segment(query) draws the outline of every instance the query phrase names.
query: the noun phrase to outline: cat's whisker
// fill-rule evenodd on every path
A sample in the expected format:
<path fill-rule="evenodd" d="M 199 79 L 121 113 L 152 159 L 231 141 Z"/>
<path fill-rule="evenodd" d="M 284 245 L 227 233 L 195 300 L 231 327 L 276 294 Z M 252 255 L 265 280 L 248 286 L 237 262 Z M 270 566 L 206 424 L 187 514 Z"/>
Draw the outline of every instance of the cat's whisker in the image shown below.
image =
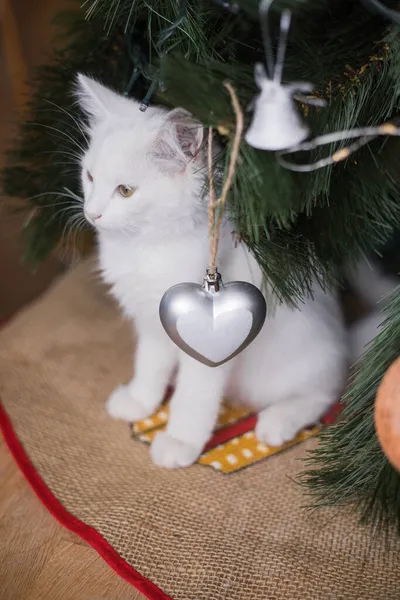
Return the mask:
<path fill-rule="evenodd" d="M 129 237 L 131 237 L 127 234 L 132 233 L 136 235 L 137 235 L 139 231 L 139 229 L 131 226 L 126 225 L 120 230 L 123 232 Z"/>
<path fill-rule="evenodd" d="M 38 210 L 54 208 L 59 207 L 66 207 L 62 209 L 64 210 L 69 209 L 74 210 L 78 212 L 82 212 L 83 201 L 77 199 L 66 194 L 56 194 L 60 198 L 68 198 L 68 200 L 57 201 L 53 203 L 36 204 L 36 209 Z M 48 194 L 44 194 L 45 196 Z"/>
<path fill-rule="evenodd" d="M 56 118 L 52 114 L 53 112 L 57 117 L 57 122 L 64 132 L 69 133 L 73 136 L 77 135 L 77 138 L 83 138 L 84 143 L 89 143 L 85 135 L 81 130 L 81 129 L 74 124 L 66 120 L 62 121 L 61 118 L 60 111 L 56 109 L 47 108 L 47 107 L 45 108 L 37 110 L 37 113 L 45 113 L 47 117 L 50 114 L 54 123 Z"/>
<path fill-rule="evenodd" d="M 85 225 L 84 221 L 73 217 L 69 220 L 68 225 L 69 229 L 67 230 L 64 228 L 62 240 L 62 243 L 65 250 L 65 255 L 69 260 L 75 261 L 75 252 L 79 254 L 77 250 L 77 237 L 79 232 L 84 229 Z M 72 249 L 72 257 L 70 253 Z"/>
<path fill-rule="evenodd" d="M 67 226 L 69 230 L 71 230 L 75 227 L 76 223 L 82 221 L 83 217 L 82 213 L 80 212 L 76 212 L 76 213 L 70 216 L 67 221 L 66 226 Z"/>
<path fill-rule="evenodd" d="M 71 216 L 70 216 L 65 223 L 61 234 L 61 238 L 63 239 L 70 234 L 73 228 L 74 223 L 78 215 L 76 214 Z"/>
<path fill-rule="evenodd" d="M 44 128 L 55 132 L 66 138 L 71 142 L 83 153 L 85 153 L 85 148 L 75 139 L 66 132 L 53 126 L 48 125 L 46 124 L 35 122 L 30 122 L 26 123 L 26 124 L 39 127 L 43 127 Z"/>
<path fill-rule="evenodd" d="M 124 234 L 127 239 L 130 239 L 131 236 L 129 235 L 130 231 L 124 227 L 124 228 L 121 229 L 121 233 Z"/>
<path fill-rule="evenodd" d="M 39 210 L 65 206 L 65 207 L 77 210 L 77 206 L 66 200 L 61 201 L 63 202 L 56 202 L 51 204 L 47 204 L 37 205 L 36 206 Z"/>
<path fill-rule="evenodd" d="M 44 151 L 40 153 L 41 155 L 48 154 L 52 154 L 50 155 L 57 154 L 61 154 L 65 156 L 69 156 L 73 158 L 75 164 L 75 161 L 80 162 L 81 162 L 82 158 L 83 158 L 84 154 L 79 154 L 74 152 L 69 149 L 68 151 L 64 150 L 56 150 Z"/>
<path fill-rule="evenodd" d="M 73 215 L 78 214 L 75 206 L 68 206 L 67 207 L 63 207 L 59 209 L 60 210 L 54 212 L 50 219 L 50 221 L 52 221 L 57 217 L 60 215 L 66 215 L 64 214 L 73 211 L 73 214 L 70 216 L 75 216 Z"/>
<path fill-rule="evenodd" d="M 43 192 L 23 199 L 26 200 L 24 201 L 30 202 L 39 198 L 47 196 L 53 196 L 71 198 L 75 200 L 76 199 L 72 196 L 63 192 L 56 192 L 46 191 L 48 192 Z"/>
<path fill-rule="evenodd" d="M 114 0 L 116 1 L 112 4 L 116 6 L 115 7 L 112 15 L 111 20 L 109 24 L 109 29 L 110 31 L 113 24 L 119 7 L 121 0 Z M 111 6 L 110 8 L 110 13 L 111 11 Z M 107 15 L 107 19 L 108 21 L 108 17 Z"/>
<path fill-rule="evenodd" d="M 65 208 L 58 211 L 57 211 L 49 217 L 48 223 L 52 223 L 59 215 L 64 215 L 69 212 L 67 208 L 66 210 Z M 69 216 L 68 215 L 67 223 L 73 219 L 77 214 L 76 212 Z M 64 235 L 63 233 L 61 237 Z"/>
<path fill-rule="evenodd" d="M 76 263 L 77 247 L 76 248 L 77 240 L 77 226 L 74 226 L 74 228 L 71 232 L 70 238 L 69 239 L 68 248 L 70 255 L 70 262 L 73 266 Z"/>
<path fill-rule="evenodd" d="M 74 227 L 75 231 L 73 243 L 73 252 L 77 253 L 76 254 L 76 258 L 74 254 L 73 258 L 74 262 L 78 261 L 80 259 L 80 255 L 77 242 L 79 234 L 87 228 L 87 222 L 85 218 L 81 215 L 81 219 L 77 221 L 76 225 Z"/>
<path fill-rule="evenodd" d="M 79 122 L 73 115 L 73 114 L 61 106 L 47 99 L 44 99 L 44 101 L 52 105 L 56 108 L 60 110 L 68 116 L 75 124 L 77 128 L 77 130 L 81 133 L 87 144 L 89 143 L 89 141 L 84 131 Z"/>
<path fill-rule="evenodd" d="M 81 203 L 82 205 L 84 202 L 84 198 L 81 196 L 77 194 L 68 188 L 64 186 L 65 193 L 66 191 L 69 197 Z"/>
<path fill-rule="evenodd" d="M 69 165 L 71 166 L 71 168 L 65 169 L 63 169 L 63 173 L 67 174 L 76 173 L 76 165 L 74 164 L 75 163 L 62 161 L 63 162 L 52 162 L 52 166 L 60 166 L 65 167 Z"/>
<path fill-rule="evenodd" d="M 95 14 L 97 6 L 99 2 L 99 0 L 93 0 L 93 1 L 86 13 L 86 19 L 88 20 Z M 82 5 L 82 8 L 87 4 L 89 0 L 85 0 Z M 132 0 L 132 4 L 134 1 L 135 0 Z"/>
<path fill-rule="evenodd" d="M 124 30 L 124 33 L 126 33 L 128 29 L 129 24 L 131 20 L 131 17 L 133 9 L 135 4 L 134 0 L 132 0 L 131 5 L 128 16 L 126 22 Z"/>

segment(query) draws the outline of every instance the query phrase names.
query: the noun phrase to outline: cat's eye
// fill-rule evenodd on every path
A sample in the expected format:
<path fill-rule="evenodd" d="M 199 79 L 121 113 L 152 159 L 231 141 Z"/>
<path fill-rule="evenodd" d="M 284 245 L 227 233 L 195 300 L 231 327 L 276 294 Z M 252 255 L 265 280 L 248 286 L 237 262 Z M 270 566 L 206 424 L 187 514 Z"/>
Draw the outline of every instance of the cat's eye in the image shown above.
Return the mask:
<path fill-rule="evenodd" d="M 88 170 L 87 173 L 87 177 L 90 182 L 93 182 L 93 178 L 90 172 Z"/>
<path fill-rule="evenodd" d="M 137 188 L 125 185 L 119 185 L 117 189 L 120 195 L 126 198 L 132 196 L 136 189 Z"/>

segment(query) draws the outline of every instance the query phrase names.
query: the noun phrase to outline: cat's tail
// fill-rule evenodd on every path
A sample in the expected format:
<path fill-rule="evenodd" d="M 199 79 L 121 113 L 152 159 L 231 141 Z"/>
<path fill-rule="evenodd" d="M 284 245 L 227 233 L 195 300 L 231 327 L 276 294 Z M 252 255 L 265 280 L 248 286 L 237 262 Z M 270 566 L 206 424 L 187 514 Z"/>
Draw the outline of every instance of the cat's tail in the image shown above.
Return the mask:
<path fill-rule="evenodd" d="M 350 331 L 350 355 L 353 363 L 357 361 L 362 355 L 366 347 L 375 337 L 379 332 L 385 317 L 382 312 L 389 302 L 391 295 L 398 286 L 400 281 L 397 277 L 386 275 L 382 272 L 376 263 L 364 260 L 359 263 L 355 269 L 347 269 L 346 273 L 349 283 L 354 291 L 366 305 L 368 311 L 367 315 L 354 323 Z"/>

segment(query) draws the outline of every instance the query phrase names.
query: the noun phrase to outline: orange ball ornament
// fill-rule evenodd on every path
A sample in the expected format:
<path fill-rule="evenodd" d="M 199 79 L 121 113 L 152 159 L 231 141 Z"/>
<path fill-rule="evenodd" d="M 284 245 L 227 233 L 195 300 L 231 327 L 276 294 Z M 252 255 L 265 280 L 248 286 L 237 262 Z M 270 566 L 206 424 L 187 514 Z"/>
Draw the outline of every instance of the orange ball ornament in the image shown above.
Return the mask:
<path fill-rule="evenodd" d="M 383 377 L 376 396 L 374 414 L 376 431 L 381 447 L 388 459 L 395 468 L 400 471 L 400 358 L 398 358 L 389 368 Z"/>

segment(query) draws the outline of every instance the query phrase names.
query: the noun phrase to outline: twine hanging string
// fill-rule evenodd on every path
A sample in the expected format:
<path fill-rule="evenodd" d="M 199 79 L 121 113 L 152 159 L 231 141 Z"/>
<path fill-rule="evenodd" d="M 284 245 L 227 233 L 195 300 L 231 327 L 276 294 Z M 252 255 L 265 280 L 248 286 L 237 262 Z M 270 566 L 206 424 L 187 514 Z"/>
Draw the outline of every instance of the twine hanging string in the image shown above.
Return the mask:
<path fill-rule="evenodd" d="M 227 196 L 233 182 L 239 154 L 240 143 L 242 135 L 244 123 L 243 113 L 235 91 L 230 83 L 227 82 L 223 84 L 230 94 L 232 106 L 234 110 L 236 119 L 236 126 L 230 158 L 227 176 L 223 185 L 221 196 L 216 201 L 215 194 L 213 171 L 213 153 L 212 148 L 213 130 L 210 126 L 208 140 L 208 157 L 209 191 L 208 220 L 209 238 L 210 242 L 209 275 L 214 276 L 217 270 L 216 263 L 222 223 Z"/>

